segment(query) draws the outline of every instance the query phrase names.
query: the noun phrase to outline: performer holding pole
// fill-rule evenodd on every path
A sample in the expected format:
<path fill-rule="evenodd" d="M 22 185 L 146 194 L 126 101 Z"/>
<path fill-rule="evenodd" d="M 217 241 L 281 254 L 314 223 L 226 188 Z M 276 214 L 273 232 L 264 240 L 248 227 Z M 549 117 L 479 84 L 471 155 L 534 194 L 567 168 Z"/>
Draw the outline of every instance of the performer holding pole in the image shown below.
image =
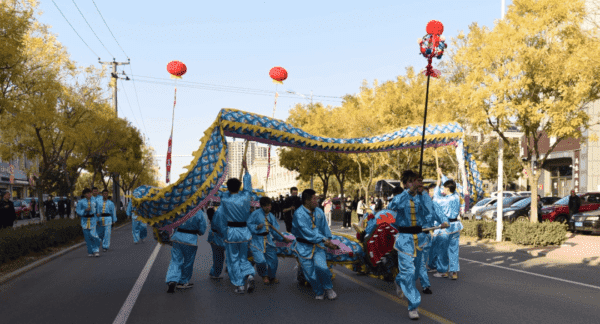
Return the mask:
<path fill-rule="evenodd" d="M 194 216 L 189 219 L 177 228 L 171 237 L 173 244 L 171 251 L 171 258 L 166 277 L 166 282 L 168 286 L 167 292 L 171 293 L 175 292 L 175 288 L 180 289 L 187 289 L 193 287 L 193 283 L 189 283 L 193 272 L 193 265 L 197 250 L 197 236 L 205 233 L 207 226 L 203 210 L 198 210 Z"/>
<path fill-rule="evenodd" d="M 334 292 L 331 279 L 332 275 L 328 267 L 326 260 L 326 248 L 337 249 L 337 246 L 329 241 L 333 238 L 323 212 L 318 206 L 318 197 L 313 189 L 305 189 L 302 194 L 302 201 L 303 205 L 295 211 L 292 226 L 292 233 L 296 238 L 296 245 L 294 249 L 298 256 L 298 260 L 301 266 L 305 277 L 310 284 L 316 295 L 316 300 L 323 300 L 326 294 L 327 298 L 331 300 L 337 298 L 337 294 Z"/>
<path fill-rule="evenodd" d="M 83 230 L 85 242 L 87 246 L 88 256 L 99 256 L 99 245 L 101 241 L 96 232 L 96 224 L 97 222 L 95 214 L 96 208 L 96 200 L 92 198 L 91 190 L 89 188 L 85 188 L 82 193 L 84 199 L 79 200 L 76 207 L 76 213 L 81 219 L 81 225 Z"/>
<path fill-rule="evenodd" d="M 447 217 L 450 223 L 450 228 L 441 231 L 438 237 L 439 242 L 437 254 L 437 273 L 434 274 L 435 277 L 447 277 L 450 275 L 451 279 L 457 280 L 460 269 L 459 264 L 459 242 L 460 232 L 464 227 L 458 218 L 460 210 L 460 199 L 456 190 L 456 184 L 454 180 L 450 180 L 443 174 L 441 169 L 438 168 L 437 172 L 442 179 L 438 181 L 434 196 L 435 201 L 440 205 L 444 213 Z M 443 187 L 439 184 L 443 183 Z"/>
<path fill-rule="evenodd" d="M 228 273 L 232 284 L 236 287 L 235 292 L 241 294 L 247 292 L 251 293 L 255 290 L 254 276 L 255 272 L 253 266 L 247 259 L 248 253 L 248 243 L 252 237 L 251 233 L 247 226 L 247 222 L 250 215 L 250 208 L 252 189 L 251 177 L 247 170 L 245 155 L 241 166 L 246 170 L 243 180 L 244 182 L 243 191 L 240 192 L 241 182 L 237 178 L 228 179 L 227 184 L 228 192 L 222 194 L 219 212 L 223 209 L 222 211 L 226 218 L 226 226 L 219 224 L 212 224 L 218 226 L 217 230 L 225 234 L 226 260 L 228 269 Z"/>
<path fill-rule="evenodd" d="M 220 207 L 216 212 L 212 207 L 207 210 L 207 214 L 211 227 L 207 240 L 211 246 L 213 257 L 213 264 L 209 275 L 211 279 L 221 279 L 221 274 L 225 258 L 225 235 L 217 229 L 226 227 L 226 220 Z"/>
<path fill-rule="evenodd" d="M 99 238 L 101 239 L 102 243 L 103 252 L 107 252 L 110 246 L 110 242 L 111 236 L 112 225 L 117 222 L 116 212 L 114 204 L 111 200 L 108 200 L 108 190 L 102 190 L 102 199 L 101 203 L 97 207 L 100 214 L 100 218 L 98 222 L 97 230 Z"/>
<path fill-rule="evenodd" d="M 258 275 L 262 277 L 264 284 L 276 284 L 280 282 L 276 278 L 276 274 L 278 266 L 277 250 L 273 240 L 288 242 L 292 242 L 286 238 L 278 231 L 279 225 L 274 215 L 270 213 L 272 203 L 270 197 L 260 197 L 260 208 L 254 211 L 248 220 L 248 227 L 252 234 L 252 240 L 250 244 L 250 248 L 257 266 Z"/>
<path fill-rule="evenodd" d="M 132 218 L 132 232 L 134 244 L 140 242 L 144 243 L 144 239 L 146 238 L 147 234 L 147 228 L 146 224 L 142 222 L 137 220 L 137 216 L 135 212 L 135 208 L 133 208 L 132 204 L 132 200 L 130 200 L 126 211 L 127 216 Z"/>
<path fill-rule="evenodd" d="M 405 183 L 405 191 L 399 195 L 395 196 L 389 204 L 388 209 L 397 212 L 396 220 L 393 226 L 399 231 L 394 247 L 398 252 L 398 260 L 399 272 L 395 281 L 397 294 L 401 297 L 406 296 L 408 300 L 409 319 L 419 319 L 418 308 L 421 301 L 421 297 L 416 287 L 416 278 L 422 262 L 422 252 L 423 248 L 428 242 L 428 236 L 422 231 L 423 227 L 427 225 L 426 214 L 430 212 L 426 207 L 426 203 L 423 199 L 423 195 L 418 195 L 418 190 L 422 183 L 417 174 L 410 170 L 402 172 L 402 182 Z M 443 221 L 436 212 L 434 216 L 444 227 L 448 227 L 448 223 Z"/>

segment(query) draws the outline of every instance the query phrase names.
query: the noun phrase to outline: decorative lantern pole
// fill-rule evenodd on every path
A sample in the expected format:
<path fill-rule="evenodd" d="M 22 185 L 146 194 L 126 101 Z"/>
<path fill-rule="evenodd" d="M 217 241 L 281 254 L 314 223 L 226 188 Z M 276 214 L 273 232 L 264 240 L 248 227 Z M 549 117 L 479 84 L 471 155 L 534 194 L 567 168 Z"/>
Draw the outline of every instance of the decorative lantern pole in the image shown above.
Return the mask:
<path fill-rule="evenodd" d="M 170 137 L 168 143 L 168 150 L 166 160 L 166 183 L 168 184 L 170 181 L 171 162 L 172 144 L 172 139 L 174 124 L 174 112 L 176 104 L 176 93 L 177 89 L 176 87 L 177 83 L 177 79 L 181 79 L 182 76 L 187 72 L 187 68 L 185 64 L 181 62 L 177 61 L 171 61 L 167 66 L 167 71 L 171 74 L 171 78 L 175 79 L 175 83 L 174 102 L 172 116 L 172 125 Z"/>
<path fill-rule="evenodd" d="M 441 59 L 443 55 L 444 51 L 447 47 L 444 36 L 440 36 L 443 32 L 444 28 L 442 23 L 436 20 L 431 20 L 426 27 L 427 34 L 422 38 L 418 40 L 420 47 L 420 53 L 428 60 L 428 64 L 425 70 L 421 72 L 427 76 L 426 95 L 422 136 L 420 160 L 419 173 L 422 177 L 422 171 L 425 137 L 427 113 L 428 99 L 430 77 L 438 78 L 441 74 L 439 70 L 433 69 L 432 64 L 433 58 Z"/>
<path fill-rule="evenodd" d="M 269 75 L 272 79 L 272 80 L 276 85 L 276 89 L 274 105 L 272 117 L 274 118 L 274 116 L 276 109 L 278 95 L 277 88 L 278 84 L 283 84 L 283 81 L 287 79 L 288 75 L 287 71 L 281 67 L 274 67 L 269 71 Z M 268 150 L 268 159 L 267 172 L 265 186 L 265 193 L 267 192 L 268 180 L 270 173 L 271 148 L 271 146 L 269 143 Z"/>

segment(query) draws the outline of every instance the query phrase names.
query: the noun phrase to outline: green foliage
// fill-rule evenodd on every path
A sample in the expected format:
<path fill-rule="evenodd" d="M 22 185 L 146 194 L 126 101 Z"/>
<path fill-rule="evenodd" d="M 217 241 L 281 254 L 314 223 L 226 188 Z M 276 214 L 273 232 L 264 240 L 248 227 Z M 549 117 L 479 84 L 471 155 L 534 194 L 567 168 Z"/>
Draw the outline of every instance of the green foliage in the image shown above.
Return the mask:
<path fill-rule="evenodd" d="M 522 245 L 545 246 L 552 245 L 559 246 L 566 241 L 567 225 L 555 222 L 532 223 L 528 222 L 516 222 L 512 223 L 504 223 L 503 230 L 503 237 L 505 241 L 510 241 L 516 244 Z M 463 220 L 462 223 L 464 227 L 460 235 L 484 239 L 496 240 L 496 223 L 487 221 L 477 221 Z"/>
<path fill-rule="evenodd" d="M 80 224 L 80 220 L 78 219 L 61 219 L 55 220 L 41 224 L 35 224 L 20 226 L 16 228 L 9 228 L 0 230 L 0 264 L 7 262 L 32 253 L 44 252 L 47 248 L 54 247 L 83 238 L 83 232 Z"/>
<path fill-rule="evenodd" d="M 507 236 L 509 237 L 511 242 L 522 245 L 546 246 L 551 245 L 555 245 L 559 246 L 565 242 L 567 238 L 566 236 L 567 232 L 567 224 L 563 224 L 558 222 L 544 222 L 540 223 L 516 222 L 509 226 L 506 232 Z"/>
<path fill-rule="evenodd" d="M 474 141 L 469 143 L 469 148 L 475 151 L 474 153 L 477 161 L 482 163 L 479 170 L 481 174 L 482 180 L 488 180 L 496 182 L 498 178 L 498 158 L 499 144 L 497 138 L 491 138 L 490 140 L 480 144 Z M 521 174 L 523 169 L 521 163 L 519 141 L 516 139 L 510 139 L 508 145 L 504 144 L 503 165 L 504 184 L 506 185 L 517 180 Z"/>

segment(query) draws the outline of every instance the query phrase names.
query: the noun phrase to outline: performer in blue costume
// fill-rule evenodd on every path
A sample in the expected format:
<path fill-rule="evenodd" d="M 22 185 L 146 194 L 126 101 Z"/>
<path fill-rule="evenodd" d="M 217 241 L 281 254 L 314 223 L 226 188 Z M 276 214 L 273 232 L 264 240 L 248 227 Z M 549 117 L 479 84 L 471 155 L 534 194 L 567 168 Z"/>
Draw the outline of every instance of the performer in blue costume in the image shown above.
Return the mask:
<path fill-rule="evenodd" d="M 296 243 L 294 250 L 298 256 L 298 260 L 301 266 L 305 277 L 308 281 L 316 295 L 316 300 L 322 300 L 327 294 L 327 298 L 332 300 L 338 297 L 332 288 L 331 274 L 326 261 L 326 248 L 335 249 L 338 247 L 330 242 L 332 236 L 323 211 L 318 206 L 318 197 L 313 189 L 305 189 L 302 194 L 302 201 L 303 205 L 295 211 L 292 223 L 292 233 L 296 238 Z"/>
<path fill-rule="evenodd" d="M 458 279 L 459 263 L 459 242 L 460 232 L 464 227 L 458 218 L 460 210 L 460 199 L 456 190 L 456 184 L 453 180 L 449 180 L 438 167 L 438 173 L 441 177 L 435 190 L 434 199 L 439 204 L 450 223 L 450 227 L 441 231 L 437 238 L 438 242 L 437 257 L 437 273 L 434 274 L 435 277 L 449 277 L 454 280 Z M 443 182 L 443 188 L 439 185 Z"/>
<path fill-rule="evenodd" d="M 278 266 L 277 250 L 273 240 L 284 242 L 291 242 L 286 238 L 281 236 L 275 231 L 271 230 L 271 228 L 279 230 L 279 225 L 275 217 L 271 212 L 272 203 L 270 197 L 261 197 L 259 201 L 261 207 L 253 212 L 248 220 L 248 227 L 252 234 L 252 240 L 250 244 L 250 249 L 257 267 L 258 275 L 262 277 L 264 284 L 276 284 L 280 282 L 276 278 L 276 274 Z"/>
<path fill-rule="evenodd" d="M 92 190 L 92 194 L 91 199 L 94 203 L 95 201 L 96 209 L 97 210 L 93 210 L 93 212 L 95 215 L 97 221 L 100 222 L 100 210 L 99 210 L 102 203 L 103 199 L 101 195 L 99 195 L 99 190 L 97 187 L 93 187 Z"/>
<path fill-rule="evenodd" d="M 219 208 L 216 213 L 213 207 L 207 210 L 207 215 L 210 222 L 210 229 L 207 240 L 211 246 L 213 257 L 213 265 L 210 271 L 209 275 L 211 279 L 221 279 L 221 273 L 223 269 L 223 265 L 225 260 L 225 240 L 224 233 L 219 232 L 218 227 L 225 228 L 226 226 L 226 220 L 221 208 Z"/>
<path fill-rule="evenodd" d="M 113 201 L 108 200 L 108 190 L 102 190 L 102 200 L 100 204 L 97 208 L 99 210 L 100 216 L 98 221 L 97 230 L 98 235 L 102 242 L 103 252 L 107 252 L 110 246 L 110 242 L 112 226 L 117 221 L 116 212 Z"/>
<path fill-rule="evenodd" d="M 401 297 L 406 296 L 408 300 L 409 319 L 419 319 L 418 306 L 420 305 L 421 297 L 419 292 L 416 287 L 416 277 L 418 276 L 423 260 L 423 247 L 428 244 L 428 237 L 421 229 L 427 225 L 426 215 L 430 212 L 427 207 L 428 202 L 424 199 L 423 195 L 419 195 L 418 191 L 422 184 L 417 174 L 410 170 L 402 172 L 402 181 L 405 185 L 405 191 L 401 194 L 393 198 L 387 208 L 397 212 L 397 216 L 394 225 L 398 232 L 394 249 L 398 251 L 398 258 L 399 272 L 395 281 L 397 294 Z M 440 219 L 437 213 L 433 213 L 434 218 L 446 228 L 449 224 L 442 219 Z"/>
<path fill-rule="evenodd" d="M 223 228 L 221 224 L 216 224 L 219 232 L 225 233 L 226 259 L 228 269 L 228 273 L 232 284 L 236 287 L 235 292 L 242 294 L 246 292 L 252 293 L 255 289 L 254 276 L 255 272 L 253 266 L 248 260 L 248 243 L 252 237 L 251 233 L 247 226 L 247 222 L 250 215 L 250 207 L 252 191 L 251 177 L 247 170 L 245 161 L 241 164 L 245 170 L 243 189 L 240 193 L 241 182 L 236 178 L 228 179 L 227 184 L 228 192 L 221 194 L 221 204 L 219 209 L 225 215 L 227 223 Z"/>
<path fill-rule="evenodd" d="M 132 201 L 130 199 L 126 212 L 127 216 L 132 218 L 132 232 L 134 243 L 142 242 L 143 243 L 145 238 L 147 235 L 147 228 L 146 224 L 142 222 L 137 220 L 138 215 L 135 214 L 135 209 L 132 205 Z"/>
<path fill-rule="evenodd" d="M 96 202 L 92 198 L 90 188 L 85 188 L 82 193 L 84 199 L 79 200 L 76 207 L 76 213 L 81 219 L 81 225 L 83 230 L 85 242 L 87 246 L 88 256 L 99 256 L 99 245 L 101 241 L 96 232 L 96 224 L 97 222 L 95 214 L 96 206 Z"/>
<path fill-rule="evenodd" d="M 427 228 L 440 225 L 437 221 L 437 219 L 445 220 L 443 217 L 443 213 L 441 213 L 441 209 L 437 206 L 423 186 L 419 186 L 417 190 L 417 194 L 421 199 L 425 208 L 425 222 L 423 227 Z M 423 247 L 421 263 L 418 269 L 419 273 L 418 275 L 424 294 L 432 294 L 431 286 L 427 272 L 426 263 L 430 254 L 432 243 L 432 236 L 430 230 L 424 233 L 427 237 L 426 239 L 429 243 Z M 423 177 L 419 176 L 418 181 L 422 183 Z"/>
<path fill-rule="evenodd" d="M 172 245 L 171 254 L 171 258 L 166 277 L 166 282 L 168 286 L 167 293 L 173 293 L 175 288 L 182 289 L 192 288 L 193 284 L 188 282 L 191 278 L 193 270 L 193 265 L 197 250 L 197 236 L 205 233 L 207 226 L 204 213 L 201 209 L 196 214 L 177 228 L 171 238 Z"/>

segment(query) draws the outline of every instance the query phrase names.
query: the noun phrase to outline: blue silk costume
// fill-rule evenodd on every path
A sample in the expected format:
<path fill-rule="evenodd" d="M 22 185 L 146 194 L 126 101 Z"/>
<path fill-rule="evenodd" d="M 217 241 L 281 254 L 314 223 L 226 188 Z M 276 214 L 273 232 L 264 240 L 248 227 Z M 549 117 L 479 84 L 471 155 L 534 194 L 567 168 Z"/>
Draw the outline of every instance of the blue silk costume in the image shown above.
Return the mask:
<path fill-rule="evenodd" d="M 142 222 L 137 220 L 137 216 L 135 213 L 135 208 L 133 208 L 131 200 L 130 200 L 128 204 L 128 206 L 126 212 L 127 216 L 132 218 L 132 232 L 134 243 L 138 243 L 139 241 L 144 239 L 147 235 L 147 228 L 146 224 Z"/>
<path fill-rule="evenodd" d="M 212 224 L 218 226 L 217 230 L 222 233 L 226 233 L 225 237 L 226 257 L 228 268 L 228 273 L 232 284 L 239 287 L 245 285 L 245 281 L 247 276 L 255 274 L 254 268 L 248 260 L 248 242 L 252 237 L 251 233 L 247 226 L 239 227 L 235 227 L 246 223 L 250 215 L 250 206 L 252 194 L 251 175 L 246 171 L 243 180 L 243 190 L 237 193 L 233 194 L 226 192 L 221 195 L 221 204 L 219 209 L 225 216 L 227 222 L 224 227 L 223 224 Z M 239 223 L 236 225 L 229 223 Z"/>
<path fill-rule="evenodd" d="M 117 220 L 115 207 L 112 201 L 103 199 L 97 207 L 98 212 L 101 216 L 98 218 L 97 231 L 98 235 L 102 242 L 102 249 L 109 249 L 110 245 L 111 232 L 113 223 L 116 223 Z"/>
<path fill-rule="evenodd" d="M 213 265 L 210 271 L 210 276 L 219 277 L 222 271 L 225 258 L 225 233 L 219 231 L 218 228 L 226 228 L 227 224 L 225 216 L 222 212 L 223 208 L 218 208 L 215 212 L 213 216 L 207 241 L 210 243 L 212 249 L 213 259 Z"/>
<path fill-rule="evenodd" d="M 99 253 L 99 246 L 101 241 L 97 234 L 96 229 L 97 221 L 95 215 L 96 205 L 95 200 L 91 199 L 89 201 L 85 198 L 78 201 L 76 208 L 76 213 L 81 219 L 81 223 L 87 248 L 88 254 Z M 90 206 L 90 212 L 85 210 Z"/>
<path fill-rule="evenodd" d="M 173 243 L 171 251 L 171 258 L 166 277 L 166 283 L 173 282 L 181 284 L 187 284 L 191 278 L 193 270 L 193 265 L 197 250 L 197 236 L 205 233 L 207 225 L 204 212 L 200 209 L 195 215 L 177 228 L 171 238 Z M 196 233 L 187 233 L 182 231 L 190 231 Z"/>
<path fill-rule="evenodd" d="M 324 240 L 330 240 L 332 236 L 323 211 L 319 208 L 315 208 L 313 213 L 303 206 L 302 206 L 295 211 L 292 223 L 292 233 L 296 238 L 294 250 L 297 254 L 305 277 L 308 281 L 317 296 L 323 295 L 325 290 L 332 289 L 331 273 L 326 262 L 326 248 L 324 245 Z M 312 244 L 300 242 L 298 238 L 311 242 Z"/>
<path fill-rule="evenodd" d="M 254 261 L 256 263 L 258 275 L 262 277 L 268 276 L 271 280 L 276 278 L 276 274 L 278 266 L 277 249 L 273 240 L 284 241 L 284 238 L 271 229 L 266 225 L 269 224 L 279 231 L 279 225 L 276 219 L 272 213 L 269 213 L 266 217 L 263 208 L 259 208 L 253 212 L 248 220 L 248 227 L 252 234 L 252 239 L 250 245 L 250 249 L 253 255 Z M 264 226 L 260 229 L 256 229 L 259 224 Z"/>
<path fill-rule="evenodd" d="M 417 234 L 398 233 L 394 249 L 398 251 L 398 258 L 399 272 L 396 278 L 396 282 L 401 288 L 408 300 L 408 311 L 416 309 L 420 305 L 421 297 L 419 292 L 416 287 L 416 277 L 420 274 L 423 263 L 423 249 L 429 242 L 429 236 L 422 232 Z M 397 216 L 394 225 L 397 229 L 403 227 L 420 226 L 424 229 L 428 224 L 427 215 L 431 214 L 433 220 L 443 223 L 445 219 L 435 211 L 433 204 L 427 194 L 421 194 L 414 197 L 410 195 L 408 190 L 394 197 L 387 208 L 397 212 Z"/>
<path fill-rule="evenodd" d="M 460 210 L 460 199 L 457 192 L 450 195 L 443 195 L 441 191 L 441 187 L 435 187 L 434 199 L 440 206 L 445 216 L 450 220 L 458 220 L 449 223 L 450 227 L 439 231 L 436 239 L 437 257 L 436 267 L 438 272 L 442 273 L 451 272 L 456 272 L 460 271 L 459 262 L 459 242 L 460 232 L 464 227 L 458 218 Z M 442 184 L 449 180 L 442 174 Z"/>

